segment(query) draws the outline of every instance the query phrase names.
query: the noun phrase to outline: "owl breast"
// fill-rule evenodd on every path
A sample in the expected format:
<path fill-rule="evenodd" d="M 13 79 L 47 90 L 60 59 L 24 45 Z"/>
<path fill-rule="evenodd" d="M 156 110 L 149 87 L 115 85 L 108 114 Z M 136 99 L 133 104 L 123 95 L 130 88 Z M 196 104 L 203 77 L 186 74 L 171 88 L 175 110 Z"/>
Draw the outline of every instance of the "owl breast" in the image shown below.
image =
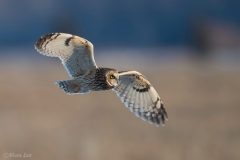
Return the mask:
<path fill-rule="evenodd" d="M 116 70 L 108 68 L 97 68 L 96 71 L 91 73 L 84 78 L 84 81 L 88 83 L 88 88 L 89 86 L 90 90 L 94 91 L 109 90 L 113 88 L 114 86 L 109 85 L 109 83 L 107 83 L 106 74 L 111 71 L 116 71 Z"/>

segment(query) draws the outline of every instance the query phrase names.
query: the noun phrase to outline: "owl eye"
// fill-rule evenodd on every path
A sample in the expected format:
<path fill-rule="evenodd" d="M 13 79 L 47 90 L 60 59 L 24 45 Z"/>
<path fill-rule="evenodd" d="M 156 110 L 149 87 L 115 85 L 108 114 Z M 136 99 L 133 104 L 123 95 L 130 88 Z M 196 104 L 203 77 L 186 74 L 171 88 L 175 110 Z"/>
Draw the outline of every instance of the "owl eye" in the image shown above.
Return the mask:
<path fill-rule="evenodd" d="M 110 79 L 115 79 L 115 77 L 116 76 L 112 75 L 111 74 Z"/>

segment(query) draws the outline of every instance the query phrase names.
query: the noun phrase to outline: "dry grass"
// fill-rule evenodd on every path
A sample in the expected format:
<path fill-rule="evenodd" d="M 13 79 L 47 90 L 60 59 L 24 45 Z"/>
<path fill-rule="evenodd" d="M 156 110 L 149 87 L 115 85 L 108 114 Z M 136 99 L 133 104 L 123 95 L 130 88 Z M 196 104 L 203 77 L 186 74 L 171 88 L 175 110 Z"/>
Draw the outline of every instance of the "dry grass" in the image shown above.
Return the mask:
<path fill-rule="evenodd" d="M 165 127 L 156 127 L 147 123 L 136 117 L 129 111 L 124 106 L 112 91 L 100 92 L 92 92 L 86 95 L 69 96 L 60 91 L 54 83 L 56 80 L 69 78 L 60 63 L 49 64 L 53 61 L 49 61 L 43 65 L 15 66 L 10 63 L 2 63 L 0 66 L 0 82 L 1 86 L 0 93 L 0 154 L 7 152 L 19 154 L 27 153 L 32 154 L 31 159 L 38 160 L 58 159 L 59 160 L 73 159 L 92 160 L 144 160 L 148 159 L 155 160 L 201 160 L 206 159 L 227 160 L 233 160 L 240 159 L 240 83 L 240 72 L 218 72 L 214 70 L 205 70 L 198 66 L 191 65 L 178 71 L 169 71 L 162 66 L 157 64 L 153 65 L 156 73 L 146 69 L 141 71 L 145 74 L 159 93 L 165 104 L 169 116 L 169 120 Z"/>

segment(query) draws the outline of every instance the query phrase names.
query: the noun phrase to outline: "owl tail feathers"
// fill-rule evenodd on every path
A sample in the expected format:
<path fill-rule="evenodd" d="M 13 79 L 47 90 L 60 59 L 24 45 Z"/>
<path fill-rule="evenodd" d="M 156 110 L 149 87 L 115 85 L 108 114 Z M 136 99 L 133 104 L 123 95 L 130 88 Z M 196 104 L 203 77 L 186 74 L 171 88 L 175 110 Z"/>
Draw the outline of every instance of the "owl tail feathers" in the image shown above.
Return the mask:
<path fill-rule="evenodd" d="M 85 94 L 89 92 L 89 90 L 87 90 L 81 87 L 76 80 L 72 79 L 72 80 L 59 81 L 55 82 L 56 85 L 66 93 L 70 95 L 77 94 Z"/>

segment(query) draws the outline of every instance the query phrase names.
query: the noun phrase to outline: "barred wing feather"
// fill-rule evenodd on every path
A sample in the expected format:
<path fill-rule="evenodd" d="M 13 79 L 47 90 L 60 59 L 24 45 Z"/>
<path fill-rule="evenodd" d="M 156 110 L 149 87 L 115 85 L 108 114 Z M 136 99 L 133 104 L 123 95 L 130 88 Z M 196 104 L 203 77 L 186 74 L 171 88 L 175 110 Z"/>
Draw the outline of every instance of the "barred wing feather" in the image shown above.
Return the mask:
<path fill-rule="evenodd" d="M 50 33 L 52 34 L 47 34 L 43 36 L 36 42 L 35 47 L 37 51 L 44 55 L 54 57 L 59 57 L 61 60 L 70 77 L 73 78 L 83 75 L 90 72 L 92 69 L 96 69 L 97 67 L 96 63 L 95 63 L 93 51 L 93 47 L 92 43 L 83 38 L 69 34 L 61 33 Z"/>
<path fill-rule="evenodd" d="M 125 105 L 128 108 L 133 112 L 134 112 L 136 116 L 141 117 L 144 121 L 148 120 L 149 123 L 154 124 L 157 126 L 160 124 L 164 125 L 165 124 L 165 120 L 167 120 L 167 114 L 164 107 L 163 103 L 155 90 L 149 82 L 141 73 L 134 71 L 127 71 L 125 72 L 119 72 L 120 81 L 118 85 L 114 88 L 112 90 L 116 92 L 118 96 Z"/>

